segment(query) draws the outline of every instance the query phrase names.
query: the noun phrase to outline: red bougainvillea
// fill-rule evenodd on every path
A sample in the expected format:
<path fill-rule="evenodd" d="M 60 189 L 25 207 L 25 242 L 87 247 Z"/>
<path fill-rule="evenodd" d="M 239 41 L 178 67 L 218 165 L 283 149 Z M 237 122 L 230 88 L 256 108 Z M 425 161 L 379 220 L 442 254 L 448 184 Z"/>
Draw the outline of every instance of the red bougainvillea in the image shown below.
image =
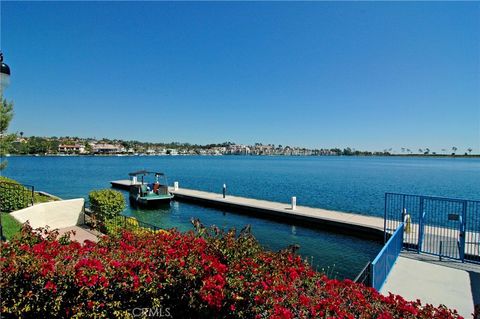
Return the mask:
<path fill-rule="evenodd" d="M 315 271 L 297 255 L 289 251 L 273 252 L 265 251 L 249 233 L 241 232 L 238 237 L 234 231 L 225 232 L 200 228 L 195 232 L 180 233 L 175 230 L 155 232 L 137 231 L 123 231 L 119 236 L 102 238 L 98 243 L 87 242 L 83 244 L 71 242 L 65 238 L 58 240 L 55 232 L 44 231 L 40 234 L 30 229 L 27 224 L 19 237 L 1 246 L 0 270 L 1 274 L 0 287 L 2 295 L 0 309 L 4 317 L 45 318 L 123 318 L 149 316 L 180 318 L 274 318 L 282 319 L 297 318 L 374 318 L 378 319 L 399 318 L 461 318 L 457 313 L 442 306 L 423 305 L 418 301 L 409 302 L 396 295 L 382 296 L 372 289 L 348 280 L 333 280 Z"/>

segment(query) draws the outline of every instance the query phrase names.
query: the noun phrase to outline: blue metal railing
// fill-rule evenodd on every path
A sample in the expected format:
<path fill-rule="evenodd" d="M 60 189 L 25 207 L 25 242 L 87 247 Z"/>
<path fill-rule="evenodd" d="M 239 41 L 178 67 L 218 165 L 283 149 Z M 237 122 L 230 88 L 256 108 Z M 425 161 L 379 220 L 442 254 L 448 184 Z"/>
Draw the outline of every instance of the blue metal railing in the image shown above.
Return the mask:
<path fill-rule="evenodd" d="M 446 258 L 455 259 L 465 262 L 480 263 L 480 201 L 474 200 L 415 195 L 408 194 L 386 193 L 385 198 L 384 226 L 385 236 L 394 232 L 400 223 L 405 222 L 404 248 L 410 250 Z"/>
<path fill-rule="evenodd" d="M 401 251 L 403 246 L 403 240 L 405 223 L 401 223 L 399 227 L 396 230 L 370 265 L 370 281 L 371 287 L 375 288 L 379 292 L 383 285 L 395 263 Z"/>

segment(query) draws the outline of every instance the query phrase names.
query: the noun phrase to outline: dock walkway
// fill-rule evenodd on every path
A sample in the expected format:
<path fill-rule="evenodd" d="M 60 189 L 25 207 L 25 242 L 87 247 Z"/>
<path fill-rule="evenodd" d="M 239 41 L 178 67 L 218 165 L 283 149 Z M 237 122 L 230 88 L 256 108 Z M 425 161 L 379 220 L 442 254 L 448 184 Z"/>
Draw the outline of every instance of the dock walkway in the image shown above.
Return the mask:
<path fill-rule="evenodd" d="M 291 208 L 291 204 L 227 195 L 224 199 L 222 194 L 208 192 L 190 189 L 169 187 L 169 191 L 173 194 L 175 199 L 193 202 L 207 206 L 219 208 L 225 208 L 251 214 L 257 217 L 272 217 L 287 220 L 292 220 L 305 223 L 311 225 L 333 228 L 348 231 L 353 235 L 359 235 L 374 238 L 378 240 L 383 239 L 383 235 L 384 223 L 383 218 L 316 208 L 302 206 L 298 206 L 294 209 Z M 133 183 L 129 180 L 117 180 L 110 182 L 113 188 L 128 189 Z"/>
<path fill-rule="evenodd" d="M 298 206 L 293 210 L 289 204 L 228 195 L 224 199 L 222 194 L 208 192 L 196 190 L 180 188 L 176 190 L 172 187 L 168 190 L 174 194 L 175 198 L 199 203 L 210 206 L 240 210 L 243 212 L 248 212 L 257 217 L 264 217 L 271 216 L 286 219 L 294 220 L 322 226 L 329 226 L 349 230 L 353 230 L 353 233 L 361 233 L 368 236 L 378 238 L 383 238 L 383 231 L 384 223 L 383 218 L 362 215 L 356 214 L 303 206 Z"/>

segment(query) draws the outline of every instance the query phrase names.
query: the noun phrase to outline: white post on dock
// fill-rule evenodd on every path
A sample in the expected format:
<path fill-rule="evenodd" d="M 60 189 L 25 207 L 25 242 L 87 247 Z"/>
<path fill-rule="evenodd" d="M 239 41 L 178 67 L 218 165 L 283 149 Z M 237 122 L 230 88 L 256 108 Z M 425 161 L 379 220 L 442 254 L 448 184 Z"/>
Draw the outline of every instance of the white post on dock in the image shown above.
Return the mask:
<path fill-rule="evenodd" d="M 179 187 L 179 185 L 178 181 L 175 181 L 174 184 L 174 190 L 177 191 Z"/>
<path fill-rule="evenodd" d="M 137 184 L 137 176 L 132 176 L 131 184 L 132 183 L 133 184 Z"/>
<path fill-rule="evenodd" d="M 291 209 L 294 210 L 296 209 L 296 198 L 294 195 L 291 199 Z"/>

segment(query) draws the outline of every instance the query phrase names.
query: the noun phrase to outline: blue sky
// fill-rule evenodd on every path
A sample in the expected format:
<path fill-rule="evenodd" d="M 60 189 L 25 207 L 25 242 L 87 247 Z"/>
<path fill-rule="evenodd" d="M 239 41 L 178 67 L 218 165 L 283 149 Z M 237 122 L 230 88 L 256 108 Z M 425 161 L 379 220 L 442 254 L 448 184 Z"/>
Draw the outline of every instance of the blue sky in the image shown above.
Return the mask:
<path fill-rule="evenodd" d="M 198 143 L 233 141 L 240 143 L 258 142 L 311 147 L 348 147 L 373 150 L 429 147 L 434 150 L 456 146 L 462 151 L 471 146 L 477 154 L 480 150 L 480 4 L 476 2 L 409 2 L 405 3 L 345 2 L 317 2 L 295 3 L 250 2 L 246 3 L 83 2 L 1 2 L 1 48 L 12 71 L 12 81 L 5 95 L 15 101 L 15 117 L 11 126 L 11 131 L 23 131 L 27 135 L 104 137 L 150 141 L 176 141 Z"/>

